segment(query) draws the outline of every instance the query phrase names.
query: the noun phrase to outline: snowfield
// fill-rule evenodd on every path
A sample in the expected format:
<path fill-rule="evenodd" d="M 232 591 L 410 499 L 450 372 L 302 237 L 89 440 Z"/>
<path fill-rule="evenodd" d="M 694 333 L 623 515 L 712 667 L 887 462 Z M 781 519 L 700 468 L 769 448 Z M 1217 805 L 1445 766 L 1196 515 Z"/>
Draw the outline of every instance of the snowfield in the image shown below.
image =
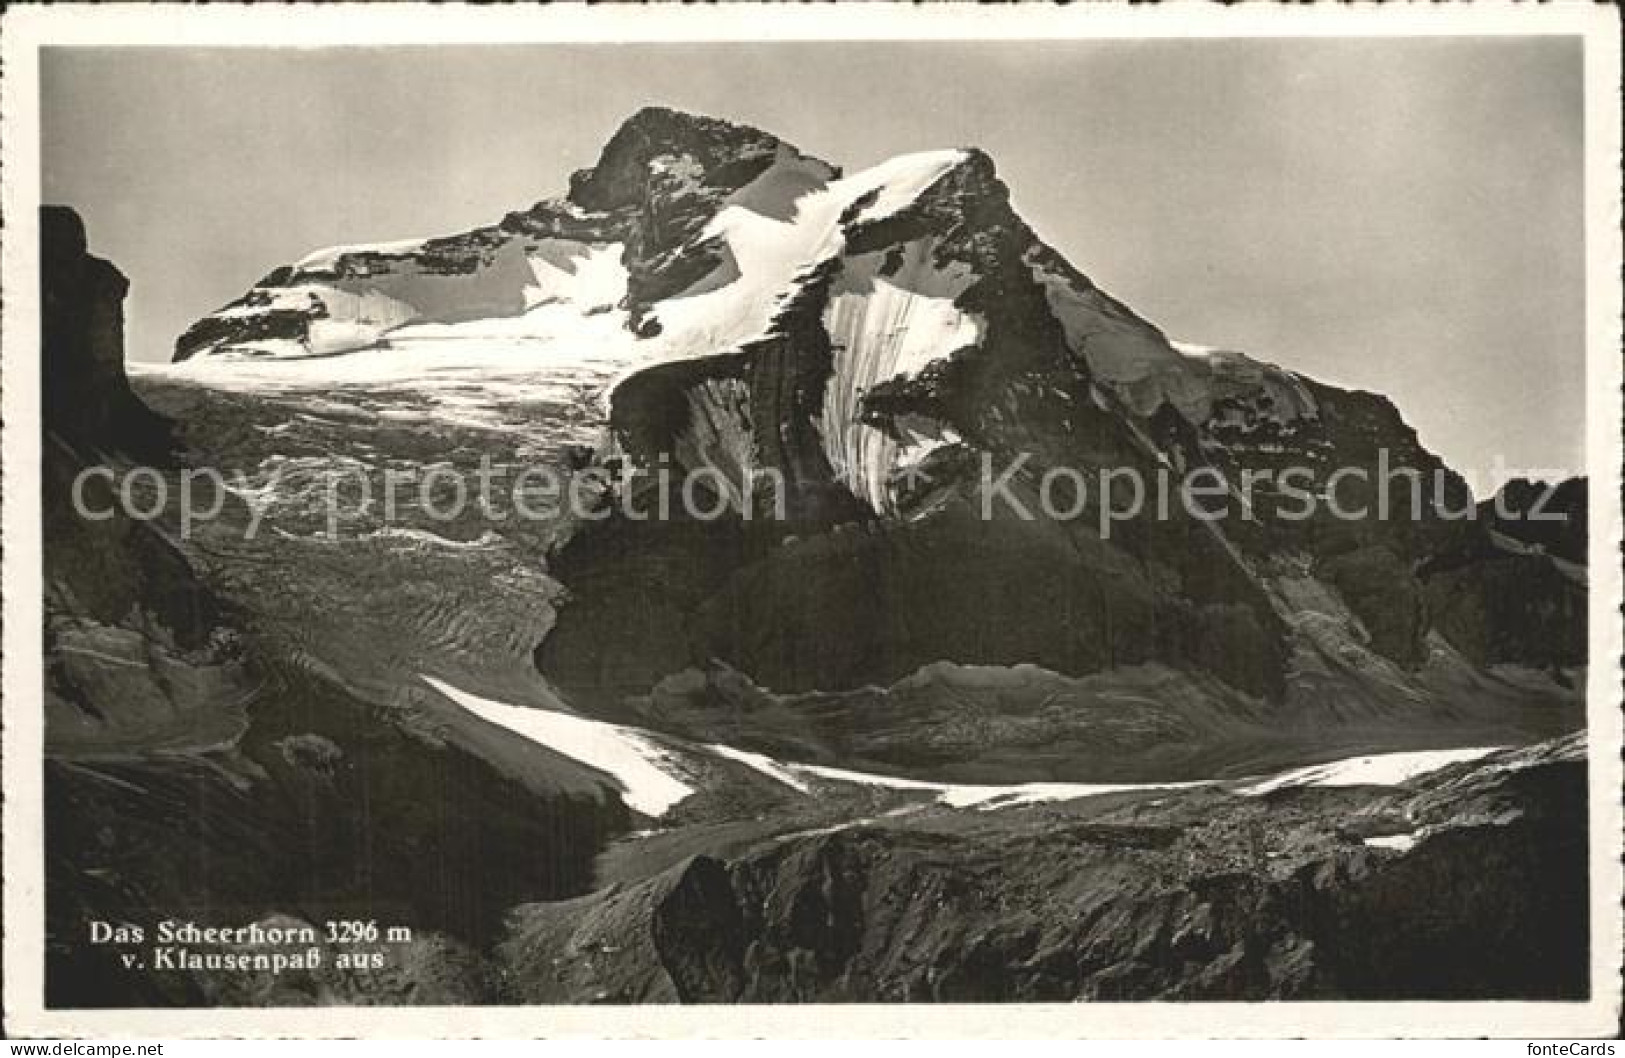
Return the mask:
<path fill-rule="evenodd" d="M 937 262 L 938 240 L 921 237 L 889 252 L 847 253 L 847 230 L 897 215 L 971 156 L 961 149 L 905 154 L 843 178 L 825 163 L 782 145 L 765 171 L 725 198 L 694 241 L 717 258 L 714 267 L 679 293 L 645 307 L 638 335 L 630 328 L 625 244 L 512 234 L 473 243 L 469 271 L 445 271 L 423 258 L 429 239 L 333 247 L 308 255 L 293 267 L 291 285 L 254 289 L 244 301 L 214 314 L 227 321 L 289 313 L 306 321 L 307 339 L 243 337 L 174 365 L 135 369 L 227 389 L 405 388 L 423 395 L 425 418 L 463 427 L 516 430 L 510 409 L 535 400 L 588 410 L 603 425 L 617 385 L 657 365 L 714 358 L 768 336 L 786 305 L 837 260 L 821 319 L 834 356 L 815 428 L 835 477 L 877 514 L 897 514 L 894 479 L 960 438 L 940 424 L 915 415 L 881 428 L 859 421 L 864 399 L 883 383 L 916 379 L 927 367 L 983 340 L 986 322 L 955 303 L 978 278 L 966 264 Z M 1234 352 L 1170 340 L 1076 274 L 1035 255 L 1025 259 L 1073 353 L 1099 382 L 1142 418 L 1168 403 L 1193 423 L 1250 432 L 1267 421 L 1282 424 L 1319 414 L 1314 398 L 1298 376 Z M 384 268 L 362 258 L 341 271 L 342 257 L 365 253 L 388 259 Z M 694 178 L 680 164 L 656 160 L 667 177 Z M 740 466 L 754 458 L 745 436 Z M 1154 458 L 1167 457 L 1142 437 Z"/>
<path fill-rule="evenodd" d="M 1368 755 L 1289 771 L 1265 779 L 1103 784 L 1049 782 L 997 785 L 944 783 L 783 761 L 720 744 L 691 747 L 691 752 L 740 763 L 801 794 L 815 797 L 821 784 L 855 785 L 933 794 L 935 803 L 949 808 L 989 810 L 1127 792 L 1147 792 L 1212 787 L 1240 796 L 1256 797 L 1289 787 L 1395 785 L 1456 763 L 1479 759 L 1502 747 L 1491 747 Z M 546 710 L 504 704 L 460 690 L 425 674 L 423 681 L 469 712 L 614 777 L 630 807 L 656 819 L 696 791 L 691 784 L 696 771 L 639 729 Z M 1409 847 L 1399 838 L 1370 840 L 1366 843 L 1393 848 Z"/>
<path fill-rule="evenodd" d="M 610 775 L 621 787 L 627 806 L 645 815 L 657 818 L 695 792 L 681 777 L 668 754 L 636 730 L 552 711 L 509 705 L 468 693 L 425 674 L 422 681 L 463 708 L 486 721 L 508 729 L 546 747 Z"/>
<path fill-rule="evenodd" d="M 1477 760 L 1504 747 L 1475 747 L 1461 749 L 1392 753 L 1362 756 L 1286 772 L 1240 790 L 1243 795 L 1258 796 L 1291 786 L 1324 786 L 1395 785 L 1453 764 Z"/>
<path fill-rule="evenodd" d="M 766 755 L 737 749 L 721 744 L 712 744 L 706 748 L 719 756 L 748 766 L 783 784 L 803 793 L 812 793 L 812 788 L 808 782 L 798 776 L 792 771 Z"/>
<path fill-rule="evenodd" d="M 705 356 L 765 335 L 782 298 L 790 293 L 805 273 L 842 250 L 841 217 L 861 199 L 874 197 L 856 216 L 862 222 L 884 219 L 907 205 L 967 156 L 961 151 L 940 151 L 900 156 L 849 177 L 826 183 L 827 167 L 784 148 L 771 167 L 732 196 L 702 232 L 701 240 L 720 239 L 730 260 L 683 293 L 662 303 L 652 315 L 673 338 L 668 339 L 665 359 Z"/>
<path fill-rule="evenodd" d="M 425 270 L 409 259 L 427 240 L 333 247 L 310 254 L 295 266 L 292 286 L 256 289 L 251 302 L 217 311 L 222 319 L 319 310 L 309 323 L 309 339 L 246 339 L 170 365 L 132 364 L 134 371 L 231 390 L 329 390 L 339 387 L 408 389 L 425 396 L 430 416 L 456 425 L 505 428 L 505 419 L 491 407 L 539 399 L 591 404 L 602 414 L 617 383 L 655 365 L 725 354 L 767 334 L 782 306 L 818 266 L 844 252 L 843 219 L 860 224 L 884 219 L 905 207 L 968 156 L 958 149 L 904 155 L 839 180 L 826 165 L 783 147 L 769 169 L 728 198 L 700 235 L 720 243 L 724 258 L 711 274 L 648 309 L 659 334 L 638 338 L 628 327 L 625 246 L 515 237 L 497 247 L 472 273 L 443 274 Z M 949 439 L 926 426 L 905 438 L 904 451 L 885 433 L 854 422 L 862 394 L 879 381 L 911 377 L 931 362 L 977 340 L 980 324 L 952 304 L 973 278 L 966 270 L 940 271 L 931 262 L 931 245 L 910 246 L 903 269 L 882 279 L 880 255 L 862 255 L 848 262 L 825 318 L 840 355 L 821 427 L 830 456 L 853 491 L 880 511 L 890 508 L 885 477 L 899 459 L 915 461 Z M 364 252 L 408 258 L 392 270 L 340 278 L 333 274 L 342 256 Z"/>

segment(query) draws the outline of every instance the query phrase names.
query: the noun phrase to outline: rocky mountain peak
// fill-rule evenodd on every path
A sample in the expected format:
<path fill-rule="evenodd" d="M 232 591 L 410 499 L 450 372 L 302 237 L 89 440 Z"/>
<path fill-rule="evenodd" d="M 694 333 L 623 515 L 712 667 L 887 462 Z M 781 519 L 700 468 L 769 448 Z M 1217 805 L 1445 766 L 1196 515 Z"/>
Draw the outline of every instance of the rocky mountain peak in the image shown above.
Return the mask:
<path fill-rule="evenodd" d="M 749 126 L 652 105 L 637 112 L 624 122 L 606 144 L 596 165 L 571 175 L 568 200 L 586 210 L 607 211 L 645 205 L 652 180 L 687 180 L 715 188 L 736 189 L 751 181 L 770 165 L 783 149 L 800 157 L 801 152 L 773 135 Z"/>
<path fill-rule="evenodd" d="M 595 166 L 572 176 L 568 193 L 461 236 L 320 250 L 192 328 L 179 353 L 249 361 L 323 385 L 335 374 L 328 356 L 346 354 L 343 374 L 391 384 L 449 354 L 491 376 L 563 388 L 605 460 L 635 470 L 665 461 L 720 477 L 737 496 L 759 475 L 783 482 L 751 501 L 783 506 L 795 537 L 820 536 L 850 524 L 890 523 L 900 537 L 1008 535 L 979 566 L 1018 583 L 1059 560 L 1040 557 L 1058 543 L 1093 556 L 1043 617 L 1027 602 L 1021 623 L 987 609 L 989 623 L 1018 631 L 1006 642 L 977 618 L 924 632 L 949 587 L 913 594 L 935 566 L 909 571 L 907 598 L 886 610 L 896 627 L 857 628 L 826 657 L 801 650 L 782 594 L 757 625 L 785 627 L 744 644 L 731 624 L 706 646 L 690 612 L 671 615 L 671 658 L 723 657 L 777 689 L 828 689 L 896 679 L 941 656 L 995 663 L 1031 657 L 1070 674 L 1154 661 L 1190 666 L 1196 640 L 1202 668 L 1249 694 L 1280 695 L 1292 673 L 1292 614 L 1269 577 L 1283 556 L 1310 556 L 1310 566 L 1347 598 L 1354 646 L 1402 668 L 1425 662 L 1429 628 L 1414 567 L 1444 535 L 1428 504 L 1411 519 L 1276 518 L 1283 500 L 1265 490 L 1252 517 L 1204 527 L 1178 515 L 1120 526 L 1109 541 L 1082 536 L 1079 522 L 976 519 L 981 459 L 1027 459 L 1031 474 L 1210 469 L 1232 482 L 1300 467 L 1320 492 L 1340 465 L 1375 466 L 1379 453 L 1428 473 L 1441 467 L 1385 397 L 1339 390 L 1242 354 L 1177 342 L 1101 289 L 1020 217 L 990 155 L 972 148 L 907 153 L 847 175 L 766 131 L 654 106 L 635 113 L 611 136 Z M 546 649 L 585 695 L 602 676 L 598 648 L 629 626 L 622 605 L 648 608 L 642 587 L 633 599 L 602 592 L 564 616 Z M 646 527 L 605 523 L 588 532 L 611 543 L 563 549 L 556 562 L 568 576 L 591 580 L 602 554 L 647 552 Z M 747 589 L 730 561 L 684 598 L 713 598 L 717 612 L 744 612 Z M 649 670 L 616 674 L 617 685 L 648 685 L 674 670 L 646 644 L 635 650 Z M 764 570 L 802 561 L 765 536 L 751 545 Z M 855 598 L 808 596 L 809 613 L 856 608 Z M 841 540 L 842 553 L 878 563 L 872 542 Z M 1121 583 L 1098 584 L 1096 568 L 1121 569 Z M 1120 634 L 1138 620 L 1147 634 Z"/>

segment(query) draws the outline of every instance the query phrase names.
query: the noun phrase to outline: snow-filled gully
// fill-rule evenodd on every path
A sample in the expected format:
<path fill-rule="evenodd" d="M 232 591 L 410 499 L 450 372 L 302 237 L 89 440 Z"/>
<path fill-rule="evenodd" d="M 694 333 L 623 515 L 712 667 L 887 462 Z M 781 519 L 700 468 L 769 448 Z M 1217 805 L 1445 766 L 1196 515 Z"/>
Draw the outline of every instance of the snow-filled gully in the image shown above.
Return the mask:
<path fill-rule="evenodd" d="M 1456 763 L 1478 759 L 1505 747 L 1496 746 L 1365 755 L 1286 771 L 1275 775 L 1239 779 L 1127 784 L 1037 783 L 994 785 L 942 783 L 785 761 L 719 744 L 687 747 L 693 752 L 738 763 L 802 794 L 814 795 L 819 784 L 837 783 L 935 794 L 935 803 L 951 808 L 988 810 L 1125 792 L 1217 787 L 1237 796 L 1254 797 L 1295 786 L 1395 785 Z M 507 704 L 466 692 L 432 676 L 422 675 L 424 682 L 470 713 L 611 776 L 621 788 L 628 807 L 656 819 L 694 793 L 692 769 L 686 768 L 679 757 L 640 729 L 547 710 Z"/>

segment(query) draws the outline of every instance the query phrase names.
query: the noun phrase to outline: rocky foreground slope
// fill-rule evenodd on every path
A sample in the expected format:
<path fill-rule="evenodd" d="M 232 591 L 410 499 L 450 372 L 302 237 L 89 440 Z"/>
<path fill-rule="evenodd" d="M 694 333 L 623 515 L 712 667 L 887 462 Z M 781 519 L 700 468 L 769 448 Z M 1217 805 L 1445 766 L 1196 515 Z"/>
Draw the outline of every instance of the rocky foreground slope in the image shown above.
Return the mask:
<path fill-rule="evenodd" d="M 1240 354 L 1174 343 L 1047 247 L 1015 211 L 990 159 L 975 150 L 930 151 L 849 175 L 762 131 L 655 108 L 631 117 L 565 194 L 459 236 L 320 251 L 280 269 L 180 337 L 173 367 L 140 370 L 122 411 L 87 445 L 63 405 L 46 408 L 61 459 L 46 516 L 65 521 L 64 482 L 92 459 L 155 461 L 136 436 L 161 436 L 167 475 L 205 465 L 232 475 L 218 515 L 182 537 L 174 520 L 63 525 L 48 553 L 54 989 L 70 1002 L 824 999 L 952 999 L 1577 994 L 1583 990 L 1583 747 L 1584 608 L 1583 482 L 1564 486 L 1561 529 L 1500 517 L 1451 519 L 1473 500 L 1382 395 L 1340 390 Z M 417 928 L 382 976 L 132 975 L 74 939 L 93 915 L 319 919 L 339 910 Z M 1427 473 L 1431 488 L 1381 517 L 1292 516 L 1295 494 L 1265 486 L 1219 522 L 1170 506 L 1103 524 L 1099 471 L 1177 474 L 1208 466 L 1230 483 L 1300 467 L 1304 494 L 1324 493 L 1335 470 L 1386 465 Z M 420 492 L 382 511 L 387 475 L 541 468 L 593 490 L 595 510 L 507 520 L 466 506 L 448 519 Z M 1248 794 L 1272 775 L 1349 758 L 1539 744 L 1440 772 Z M 58 325 L 44 343 L 66 391 L 122 393 L 116 361 L 82 358 Z M 714 517 L 636 518 L 660 503 L 659 466 L 704 473 Z M 111 322 L 120 296 L 48 268 L 48 288 Z M 1092 487 L 1050 496 L 1073 517 L 1042 511 L 1041 481 L 1061 470 Z M 1424 882 L 1457 893 L 1445 915 L 1413 895 Z M 984 465 L 1018 471 L 991 497 Z"/>
<path fill-rule="evenodd" d="M 1048 1001 L 1163 999 L 1569 997 L 1585 993 L 1586 904 L 1567 895 L 1584 891 L 1586 819 L 1565 807 L 1584 802 L 1583 742 L 1570 739 L 1459 765 L 1392 788 L 1283 787 L 1256 798 L 1208 791 L 1102 796 L 1053 805 L 964 814 L 912 803 L 858 821 L 734 841 L 728 851 L 693 854 L 650 876 L 626 878 L 579 900 L 521 907 L 498 954 L 517 997 L 527 1002 Z"/>

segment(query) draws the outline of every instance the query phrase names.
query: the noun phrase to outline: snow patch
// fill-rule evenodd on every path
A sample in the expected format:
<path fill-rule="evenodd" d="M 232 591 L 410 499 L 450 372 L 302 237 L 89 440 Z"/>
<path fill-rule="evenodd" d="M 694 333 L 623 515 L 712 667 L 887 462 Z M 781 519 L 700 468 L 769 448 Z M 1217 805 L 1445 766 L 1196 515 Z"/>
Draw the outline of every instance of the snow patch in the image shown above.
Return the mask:
<path fill-rule="evenodd" d="M 682 778 L 670 754 L 635 729 L 542 709 L 509 705 L 468 693 L 428 675 L 419 675 L 424 682 L 461 707 L 484 720 L 507 729 L 611 776 L 623 788 L 623 799 L 630 808 L 656 819 L 695 792 Z"/>
<path fill-rule="evenodd" d="M 526 258 L 536 281 L 525 288 L 526 307 L 563 302 L 576 306 L 581 312 L 606 311 L 614 308 L 627 294 L 628 274 L 622 260 L 625 246 L 621 243 L 598 245 L 548 237 L 528 249 Z"/>
<path fill-rule="evenodd" d="M 1242 796 L 1260 796 L 1284 788 L 1309 786 L 1334 787 L 1369 785 L 1397 785 L 1454 764 L 1477 760 L 1506 747 L 1492 746 L 1457 749 L 1393 753 L 1363 756 L 1292 770 L 1237 790 Z"/>
<path fill-rule="evenodd" d="M 956 430 L 933 422 L 926 426 L 910 421 L 895 423 L 897 431 L 902 439 L 891 462 L 895 470 L 905 470 L 919 466 L 933 452 L 941 448 L 960 444 L 964 441 Z"/>
<path fill-rule="evenodd" d="M 538 306 L 567 307 L 579 327 L 582 317 L 610 313 L 625 296 L 627 281 L 620 243 L 599 244 L 552 238 L 528 241 L 516 235 L 490 249 L 466 251 L 478 255 L 470 271 L 444 272 L 427 268 L 410 254 L 422 249 L 423 240 L 322 250 L 295 265 L 296 282 L 286 286 L 254 288 L 243 302 L 216 311 L 214 318 L 247 320 L 290 312 L 307 317 L 305 339 L 249 339 L 204 350 L 193 360 L 244 353 L 283 356 L 327 356 L 366 349 L 410 324 L 451 326 L 476 321 L 507 336 L 558 337 L 572 329 L 558 314 L 530 315 Z M 357 275 L 339 276 L 331 274 L 340 255 L 362 251 L 396 254 L 387 267 Z"/>
<path fill-rule="evenodd" d="M 624 246 L 514 235 L 493 244 L 476 239 L 456 252 L 470 257 L 471 271 L 433 269 L 418 259 L 427 240 L 333 246 L 307 255 L 294 266 L 294 284 L 252 290 L 246 302 L 219 310 L 217 318 L 248 320 L 283 312 L 305 317 L 306 337 L 250 339 L 206 349 L 171 369 L 174 379 L 237 390 L 290 390 L 352 386 L 398 386 L 445 394 L 450 373 L 486 387 L 494 401 L 530 400 L 594 405 L 602 413 L 617 381 L 655 364 L 727 353 L 766 333 L 780 308 L 813 269 L 844 249 L 843 215 L 849 223 L 877 221 L 906 206 L 967 156 L 957 149 L 904 155 L 840 180 L 827 165 L 783 148 L 767 171 L 728 198 L 700 235 L 721 244 L 724 258 L 712 275 L 649 309 L 660 333 L 638 339 L 626 327 Z M 939 351 L 924 335 L 935 330 L 943 343 L 973 330 L 941 293 L 911 289 L 906 295 L 882 288 L 879 298 L 896 325 L 921 334 L 897 333 L 876 354 L 909 371 Z M 387 255 L 388 262 L 343 277 L 334 274 L 346 253 Z M 463 419 L 487 418 L 464 402 L 457 412 Z M 667 175 L 680 174 L 681 159 L 673 159 Z"/>
<path fill-rule="evenodd" d="M 1126 310 L 1080 277 L 1058 272 L 1029 259 L 1031 274 L 1041 285 L 1052 314 L 1061 325 L 1068 349 L 1087 364 L 1092 377 L 1111 387 L 1130 408 L 1141 416 L 1150 416 L 1163 402 L 1171 404 L 1193 423 L 1205 421 L 1211 406 L 1211 392 L 1191 365 L 1155 328 Z"/>
<path fill-rule="evenodd" d="M 1203 782 L 1180 782 L 1137 784 L 1035 783 L 998 785 L 954 784 L 909 779 L 814 765 L 794 764 L 779 766 L 792 774 L 812 776 L 823 780 L 907 791 L 934 793 L 936 803 L 949 807 L 988 810 L 1045 802 L 1062 801 L 1119 792 L 1180 789 L 1207 785 Z"/>
<path fill-rule="evenodd" d="M 938 798 L 939 803 L 958 808 L 978 807 L 984 810 L 1045 802 L 1064 801 L 1113 793 L 1184 789 L 1208 785 L 1204 782 L 1121 784 L 1034 783 L 1011 786 L 957 786 L 948 788 Z"/>
<path fill-rule="evenodd" d="M 489 529 L 473 540 L 453 540 L 428 531 L 407 527 L 387 526 L 365 534 L 364 539 L 387 540 L 399 540 L 428 545 L 432 547 L 462 550 L 486 548 L 503 543 L 502 537 Z"/>
<path fill-rule="evenodd" d="M 721 744 L 712 744 L 706 748 L 719 756 L 743 764 L 769 777 L 802 793 L 812 793 L 811 786 L 792 771 L 766 755 L 741 750 Z"/>

